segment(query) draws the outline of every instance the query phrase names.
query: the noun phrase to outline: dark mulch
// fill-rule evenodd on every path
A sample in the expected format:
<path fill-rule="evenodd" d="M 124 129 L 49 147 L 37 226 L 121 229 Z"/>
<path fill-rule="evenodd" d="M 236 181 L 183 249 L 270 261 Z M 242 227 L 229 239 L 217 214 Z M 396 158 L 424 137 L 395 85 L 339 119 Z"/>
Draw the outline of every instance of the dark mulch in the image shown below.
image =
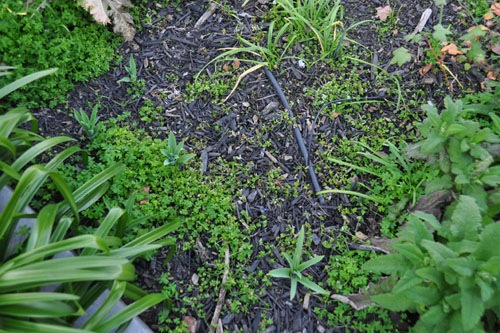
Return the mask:
<path fill-rule="evenodd" d="M 165 122 L 144 125 L 134 111 L 130 119 L 154 134 L 163 137 L 172 130 L 180 137 L 190 137 L 189 141 L 202 142 L 204 146 L 195 148 L 207 152 L 209 174 L 211 162 L 220 155 L 228 160 L 238 158 L 242 163 L 253 162 L 255 173 L 266 174 L 269 169 L 279 166 L 288 176 L 283 182 L 297 182 L 301 184 L 297 198 L 286 199 L 278 207 L 261 197 L 259 190 L 242 189 L 242 193 L 247 199 L 245 203 L 236 202 L 237 210 L 244 210 L 254 219 L 264 214 L 269 222 L 267 228 L 260 228 L 253 247 L 258 249 L 257 238 L 270 243 L 290 225 L 297 227 L 306 221 L 310 224 L 314 234 L 312 247 L 319 254 L 329 255 L 328 250 L 322 248 L 318 230 L 323 222 L 329 228 L 337 228 L 345 223 L 335 209 L 339 204 L 350 205 L 346 196 L 336 196 L 322 204 L 312 193 L 309 176 L 300 165 L 304 164 L 291 128 L 284 124 L 267 138 L 272 144 L 271 150 L 280 152 L 279 156 L 268 155 L 250 139 L 268 117 L 285 112 L 276 93 L 262 70 L 256 71 L 244 79 L 244 83 L 227 103 L 232 112 L 213 117 L 219 107 L 203 97 L 188 104 L 180 99 L 180 93 L 204 65 L 220 53 L 219 49 L 236 45 L 236 33 L 247 35 L 252 32 L 252 25 L 258 24 L 265 30 L 265 23 L 261 17 L 273 5 L 271 0 L 250 1 L 243 9 L 239 1 L 232 1 L 237 16 L 226 15 L 219 9 L 198 31 L 192 27 L 208 6 L 208 0 L 180 1 L 179 6 L 160 9 L 152 24 L 143 28 L 132 43 L 124 43 L 119 51 L 125 60 L 121 65 L 100 78 L 77 87 L 68 101 L 68 109 L 85 107 L 100 102 L 102 118 L 117 117 L 125 110 L 137 110 L 142 104 L 142 98 L 134 99 L 126 92 L 127 86 L 116 82 L 127 74 L 124 67 L 132 53 L 137 63 L 139 77 L 146 80 L 146 92 L 143 97 L 153 100 L 165 110 Z M 351 38 L 358 41 L 375 54 L 371 61 L 387 70 L 401 74 L 403 90 L 409 91 L 423 89 L 427 99 L 439 104 L 446 92 L 446 85 L 440 73 L 421 77 L 418 71 L 423 57 L 401 67 L 389 66 L 393 50 L 405 44 L 403 37 L 412 32 L 425 8 L 430 7 L 437 13 L 432 0 L 400 0 L 394 6 L 399 12 L 400 30 L 394 31 L 391 36 L 382 40 L 378 39 L 374 22 L 365 24 L 350 33 Z M 262 299 L 270 308 L 256 306 L 251 316 L 227 314 L 221 318 L 227 331 L 255 332 L 259 326 L 261 312 L 265 311 L 275 324 L 265 332 L 316 332 L 324 328 L 326 332 L 337 332 L 319 321 L 311 310 L 318 302 L 313 296 L 306 311 L 300 304 L 290 302 L 287 283 L 283 280 L 275 282 Z M 327 68 L 321 65 L 305 69 L 298 68 L 294 60 L 286 60 L 275 74 L 287 97 L 293 101 L 293 109 L 304 138 L 309 135 L 307 122 L 312 120 L 317 111 L 310 97 L 303 96 L 303 88 L 312 84 Z M 80 127 L 68 113 L 43 108 L 36 113 L 44 134 L 81 137 Z M 361 20 L 374 19 L 375 7 L 387 5 L 385 0 L 345 0 L 345 23 L 349 25 Z M 160 288 L 155 281 L 165 270 L 161 254 L 150 263 L 140 263 L 139 270 L 143 285 L 151 291 Z M 175 257 L 169 265 L 174 277 L 180 279 L 190 279 L 199 262 L 195 255 L 185 253 Z M 340 117 L 329 120 L 320 128 L 314 129 L 332 136 L 341 135 L 347 138 L 354 135 Z M 445 22 L 456 20 L 456 14 L 453 9 L 457 2 L 450 0 L 444 18 Z M 218 299 L 215 294 L 203 307 L 210 320 Z M 263 260 L 255 259 L 249 270 L 261 269 L 266 272 L 272 268 Z M 143 317 L 151 327 L 156 328 L 156 311 L 150 311 Z M 460 77 L 463 84 L 477 89 L 478 82 L 476 77 Z M 321 270 L 312 268 L 310 272 L 315 281 L 324 281 L 327 277 L 322 275 Z M 363 231 L 374 235 L 378 230 L 376 222 L 372 223 Z M 423 44 L 411 50 L 415 55 L 424 53 L 427 47 Z M 375 76 L 368 74 L 365 78 L 377 86 Z M 438 17 L 435 13 L 426 27 L 434 25 Z M 208 122 L 212 127 L 198 127 L 202 122 Z M 179 78 L 174 81 L 165 79 L 173 75 Z M 201 324 L 200 333 L 208 329 Z M 222 130 L 213 130 L 217 123 Z"/>

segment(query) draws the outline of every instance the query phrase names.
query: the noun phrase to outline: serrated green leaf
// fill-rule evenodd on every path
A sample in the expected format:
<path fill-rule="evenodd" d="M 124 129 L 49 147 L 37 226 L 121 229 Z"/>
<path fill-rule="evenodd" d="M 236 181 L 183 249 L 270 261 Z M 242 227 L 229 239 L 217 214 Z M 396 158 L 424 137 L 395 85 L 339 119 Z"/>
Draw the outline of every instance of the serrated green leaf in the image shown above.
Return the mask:
<path fill-rule="evenodd" d="M 440 303 L 429 308 L 425 313 L 421 315 L 419 320 L 423 322 L 429 327 L 435 327 L 446 318 L 446 314 L 442 309 L 442 305 L 441 307 Z"/>
<path fill-rule="evenodd" d="M 421 285 L 416 285 L 409 288 L 405 289 L 405 296 L 411 299 L 416 303 L 418 303 L 421 308 L 424 304 L 426 308 L 427 307 L 431 306 L 439 303 L 443 295 L 441 291 L 436 288 L 436 286 L 431 286 L 429 287 Z"/>
<path fill-rule="evenodd" d="M 388 293 L 389 294 L 384 294 L 372 296 L 370 299 L 379 305 L 389 310 L 398 312 L 410 310 L 414 308 L 414 302 L 406 296 L 398 294 Z"/>
<path fill-rule="evenodd" d="M 479 260 L 486 261 L 494 257 L 499 255 L 500 251 L 500 223 L 496 223 L 490 224 L 485 227 L 484 228 L 480 235 L 480 241 L 479 245 L 477 249 L 474 253 L 474 256 Z"/>
<path fill-rule="evenodd" d="M 478 41 L 472 41 L 470 50 L 466 53 L 467 57 L 475 63 L 477 63 L 481 64 L 485 62 L 486 58 L 486 53 L 482 48 L 482 43 Z"/>
<path fill-rule="evenodd" d="M 438 24 L 434 26 L 434 31 L 432 35 L 434 38 L 442 42 L 448 41 L 447 35 L 451 35 L 451 31 L 443 26 L 442 24 Z"/>
<path fill-rule="evenodd" d="M 406 272 L 397 283 L 393 288 L 393 292 L 399 294 L 405 291 L 410 288 L 414 287 L 422 283 L 423 280 L 418 276 L 416 275 L 414 271 L 406 271 Z"/>
<path fill-rule="evenodd" d="M 423 267 L 425 268 L 416 269 L 415 274 L 423 279 L 423 280 L 428 281 L 434 283 L 440 290 L 444 285 L 444 277 L 442 272 L 433 267 Z"/>
<path fill-rule="evenodd" d="M 422 242 L 422 246 L 428 251 L 430 255 L 437 264 L 440 265 L 445 264 L 445 260 L 451 258 L 455 258 L 459 255 L 447 247 L 443 244 L 432 241 L 427 240 L 423 240 Z"/>
<path fill-rule="evenodd" d="M 447 259 L 446 261 L 450 268 L 451 268 L 457 273 L 462 276 L 464 276 L 468 277 L 473 276 L 477 268 L 477 265 L 473 258 L 469 256 L 470 257 L 464 257 Z"/>
<path fill-rule="evenodd" d="M 474 285 L 473 281 L 468 278 L 464 278 L 460 279 L 460 293 L 461 313 L 462 325 L 466 331 L 472 330 L 479 322 L 481 318 L 484 313 L 484 305 L 479 295 L 480 295 L 477 289 Z"/>
<path fill-rule="evenodd" d="M 405 243 L 403 244 L 397 244 L 393 246 L 394 249 L 401 254 L 410 262 L 415 265 L 419 265 L 423 262 L 424 256 L 424 255 L 417 245 L 413 243 Z"/>
<path fill-rule="evenodd" d="M 412 56 L 406 48 L 402 47 L 401 47 L 393 51 L 393 57 L 390 62 L 390 64 L 396 64 L 399 66 L 401 66 L 406 63 L 411 61 L 412 60 Z"/>
<path fill-rule="evenodd" d="M 382 273 L 393 274 L 397 274 L 405 270 L 409 265 L 403 255 L 396 253 L 395 254 L 383 255 L 378 256 L 370 260 L 363 265 L 363 269 L 369 271 Z"/>
<path fill-rule="evenodd" d="M 440 190 L 448 190 L 452 188 L 453 186 L 453 181 L 450 174 L 446 174 L 439 177 L 429 180 L 427 184 L 425 190 L 427 195 L 428 194 L 433 193 Z"/>
<path fill-rule="evenodd" d="M 477 40 L 477 39 L 485 36 L 486 34 L 486 30 L 487 30 L 484 26 L 480 25 L 479 25 L 470 30 L 468 33 L 460 37 L 461 40 L 470 41 L 472 42 Z"/>
<path fill-rule="evenodd" d="M 438 231 L 441 229 L 441 225 L 438 220 L 434 215 L 427 213 L 419 211 L 415 211 L 417 212 L 412 213 L 409 218 L 410 220 L 413 216 L 423 221 L 428 225 L 434 230 Z M 423 239 L 430 239 L 430 237 L 423 237 Z"/>
<path fill-rule="evenodd" d="M 454 123 L 456 124 L 451 124 L 445 131 L 444 135 L 448 137 L 454 135 L 459 134 L 457 133 L 465 132 L 467 128 L 464 126 L 460 124 L 458 124 Z"/>
<path fill-rule="evenodd" d="M 454 236 L 461 239 L 475 240 L 477 235 L 478 230 L 482 222 L 482 218 L 479 206 L 477 204 L 473 198 L 469 196 L 461 195 L 458 200 L 457 204 L 453 212 L 451 217 L 451 221 L 453 221 L 453 229 L 451 230 Z"/>
<path fill-rule="evenodd" d="M 475 283 L 479 286 L 481 295 L 481 301 L 485 303 L 489 301 L 493 296 L 495 294 L 495 290 L 492 286 L 492 285 L 486 282 L 479 278 L 477 278 L 476 280 L 475 278 Z"/>
<path fill-rule="evenodd" d="M 444 150 L 444 143 L 447 139 L 445 137 L 439 134 L 433 133 L 432 132 L 424 142 L 421 149 L 422 153 L 428 155 L 438 153 Z"/>

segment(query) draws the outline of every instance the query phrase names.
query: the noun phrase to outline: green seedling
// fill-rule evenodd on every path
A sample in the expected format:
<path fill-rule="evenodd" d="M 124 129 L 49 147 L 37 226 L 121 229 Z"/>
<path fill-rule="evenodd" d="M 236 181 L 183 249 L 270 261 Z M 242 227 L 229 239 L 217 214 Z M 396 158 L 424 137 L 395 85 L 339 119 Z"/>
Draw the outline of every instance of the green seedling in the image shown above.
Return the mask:
<path fill-rule="evenodd" d="M 80 111 L 74 110 L 74 116 L 75 118 L 83 129 L 86 132 L 90 139 L 93 139 L 98 133 L 100 128 L 99 123 L 100 117 L 97 115 L 100 105 L 98 104 L 94 106 L 90 118 L 81 108 Z"/>
<path fill-rule="evenodd" d="M 316 256 L 309 260 L 301 263 L 302 257 L 302 249 L 305 237 L 304 233 L 304 229 L 303 225 L 300 231 L 299 230 L 297 245 L 292 259 L 287 253 L 283 253 L 283 255 L 289 264 L 290 267 L 286 268 L 281 268 L 275 269 L 269 272 L 268 275 L 278 278 L 288 278 L 291 280 L 290 301 L 295 297 L 297 288 L 297 282 L 318 293 L 326 295 L 328 292 L 312 281 L 308 280 L 301 272 L 322 260 L 324 256 Z"/>
<path fill-rule="evenodd" d="M 125 68 L 129 76 L 124 77 L 117 82 L 119 83 L 123 82 L 132 83 L 137 81 L 137 69 L 135 60 L 133 56 L 134 55 L 131 55 L 129 61 L 129 66 L 125 66 Z"/>
<path fill-rule="evenodd" d="M 165 166 L 170 165 L 182 165 L 187 163 L 191 159 L 196 155 L 185 153 L 183 146 L 184 146 L 184 141 L 182 141 L 177 144 L 177 142 L 174 134 L 171 132 L 169 135 L 167 149 L 161 149 L 162 154 L 166 156 L 164 163 Z"/>

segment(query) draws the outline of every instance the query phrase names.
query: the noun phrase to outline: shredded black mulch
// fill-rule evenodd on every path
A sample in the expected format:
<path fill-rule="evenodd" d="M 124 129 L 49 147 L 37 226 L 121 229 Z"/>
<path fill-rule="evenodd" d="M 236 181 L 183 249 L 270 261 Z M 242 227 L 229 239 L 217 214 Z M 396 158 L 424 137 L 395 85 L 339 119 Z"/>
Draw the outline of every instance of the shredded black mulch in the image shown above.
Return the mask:
<path fill-rule="evenodd" d="M 273 5 L 271 0 L 249 1 L 245 7 L 241 7 L 242 1 L 229 1 L 236 12 L 231 15 L 219 9 L 198 29 L 194 29 L 195 23 L 210 5 L 207 0 L 180 1 L 179 5 L 158 9 L 158 14 L 150 25 L 145 26 L 132 43 L 124 43 L 119 51 L 124 60 L 117 68 L 96 80 L 77 87 L 68 101 L 67 109 L 84 107 L 90 104 L 101 103 L 100 116 L 105 119 L 121 115 L 124 110 L 138 110 L 145 98 L 152 100 L 165 110 L 165 122 L 144 124 L 134 112 L 130 119 L 159 137 L 166 137 L 171 130 L 179 137 L 189 137 L 191 141 L 204 143 L 204 147 L 195 147 L 206 161 L 206 172 L 210 173 L 210 162 L 219 157 L 253 163 L 255 174 L 266 174 L 269 169 L 279 166 L 288 176 L 281 181 L 301 184 L 296 197 L 283 200 L 278 208 L 261 196 L 259 190 L 241 189 L 246 202 L 235 202 L 238 212 L 244 210 L 254 219 L 264 214 L 269 222 L 268 227 L 259 229 L 254 241 L 254 248 L 258 248 L 257 238 L 270 243 L 291 224 L 298 230 L 304 221 L 309 223 L 313 231 L 313 247 L 320 254 L 328 255 L 328 250 L 322 248 L 318 231 L 322 223 L 328 224 L 327 228 L 336 228 L 346 223 L 335 209 L 340 205 L 349 206 L 349 197 L 340 195 L 321 203 L 313 193 L 311 183 L 302 156 L 291 128 L 285 122 L 265 139 L 271 142 L 271 151 L 280 151 L 279 156 L 274 156 L 249 140 L 263 123 L 286 112 L 263 70 L 259 70 L 247 76 L 226 105 L 231 109 L 229 113 L 219 112 L 221 107 L 202 97 L 188 103 L 182 100 L 181 93 L 197 73 L 224 48 L 237 45 L 237 34 L 248 36 L 254 34 L 256 25 L 266 32 L 268 24 L 262 17 Z M 383 39 L 378 38 L 374 22 L 365 23 L 349 33 L 349 37 L 359 42 L 374 54 L 371 62 L 395 74 L 400 74 L 402 86 L 406 91 L 423 90 L 426 94 L 425 98 L 439 104 L 448 91 L 441 73 L 429 73 L 423 78 L 418 72 L 426 46 L 416 44 L 410 52 L 421 57 L 401 67 L 389 66 L 393 51 L 403 45 L 408 46 L 403 37 L 412 32 L 425 8 L 431 8 L 435 11 L 427 25 L 427 29 L 437 23 L 437 11 L 432 0 L 399 0 L 393 6 L 398 12 L 400 29 Z M 251 316 L 228 314 L 221 317 L 225 330 L 230 331 L 254 332 L 258 330 L 262 310 L 274 323 L 266 332 L 339 332 L 320 322 L 311 310 L 318 302 L 312 297 L 308 308 L 304 310 L 301 305 L 290 302 L 286 281 L 276 281 L 261 300 L 272 307 L 268 308 L 256 306 Z M 311 134 L 310 123 L 318 111 L 310 97 L 304 95 L 303 90 L 329 69 L 320 63 L 310 68 L 298 68 L 296 60 L 289 59 L 280 65 L 279 71 L 273 72 L 288 98 L 293 101 L 292 111 L 305 139 Z M 81 128 L 70 114 L 50 109 L 36 111 L 44 135 L 81 137 Z M 346 26 L 362 20 L 374 20 L 375 7 L 386 6 L 386 0 L 344 0 Z M 134 56 L 138 70 L 138 77 L 146 81 L 145 94 L 138 99 L 127 93 L 127 84 L 117 84 L 118 80 L 128 75 L 125 69 L 130 55 Z M 160 288 L 155 281 L 164 271 L 162 253 L 151 262 L 139 264 L 139 273 L 144 287 L 150 290 Z M 189 279 L 196 270 L 197 260 L 186 253 L 174 258 L 169 265 L 176 279 Z M 356 135 L 341 118 L 329 119 L 315 130 L 331 137 L 339 135 L 347 139 Z M 458 1 L 449 1 L 443 20 L 448 23 L 456 20 L 455 6 L 459 6 Z M 460 76 L 461 84 L 478 90 L 481 77 Z M 209 323 L 217 302 L 217 294 L 203 306 Z M 142 317 L 153 329 L 157 329 L 156 311 L 149 311 Z M 265 261 L 256 258 L 249 270 L 261 269 L 267 271 L 273 268 Z M 312 267 L 309 271 L 315 282 L 327 279 L 319 269 Z M 365 226 L 365 234 L 373 235 L 378 232 L 377 221 L 373 218 L 373 224 Z M 373 73 L 363 78 L 378 88 L 377 77 Z M 200 321 L 199 332 L 207 331 L 207 327 Z M 451 63 L 455 73 L 460 73 L 459 65 Z M 372 96 L 379 96 L 381 89 L 372 92 Z M 391 117 L 391 110 L 379 116 Z M 205 121 L 213 126 L 199 127 Z M 323 149 L 312 144 L 311 149 Z M 382 96 L 392 100 L 396 96 Z M 312 155 L 312 163 L 317 162 Z"/>

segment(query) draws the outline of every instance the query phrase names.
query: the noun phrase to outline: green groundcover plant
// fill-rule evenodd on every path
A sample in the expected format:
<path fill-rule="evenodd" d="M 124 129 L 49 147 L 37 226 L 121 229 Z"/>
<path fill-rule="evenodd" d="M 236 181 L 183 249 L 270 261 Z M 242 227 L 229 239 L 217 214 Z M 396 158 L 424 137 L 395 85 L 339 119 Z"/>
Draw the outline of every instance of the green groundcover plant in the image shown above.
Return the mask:
<path fill-rule="evenodd" d="M 406 228 L 400 233 L 394 246 L 395 253 L 373 259 L 364 266 L 367 270 L 389 274 L 397 279 L 390 293 L 374 295 L 371 299 L 380 305 L 393 311 L 414 311 L 419 313 L 420 317 L 414 328 L 418 332 L 493 332 L 496 324 L 500 319 L 500 244 L 498 240 L 500 233 L 500 223 L 485 223 L 479 207 L 473 197 L 462 195 L 446 212 L 447 218 L 440 223 L 433 215 L 420 212 L 410 215 Z"/>
<path fill-rule="evenodd" d="M 49 104 L 53 105 L 64 102 L 67 91 L 72 89 L 75 82 L 84 82 L 93 77 L 104 74 L 109 68 L 110 62 L 114 55 L 114 48 L 118 46 L 120 39 L 105 27 L 94 23 L 87 13 L 74 1 L 54 1 L 36 0 L 28 2 L 13 0 L 3 0 L 0 4 L 0 62 L 17 68 L 16 72 L 8 76 L 0 77 L 0 86 L 34 72 L 56 66 L 60 68 L 55 74 L 37 81 L 30 85 L 14 92 L 4 99 L 2 104 L 11 106 L 23 104 L 29 107 Z"/>
<path fill-rule="evenodd" d="M 498 219 L 500 210 L 500 167 L 498 163 L 500 151 L 500 117 L 477 105 L 463 105 L 461 100 L 453 102 L 448 96 L 445 100 L 445 109 L 440 112 L 433 106 L 427 105 L 422 108 L 427 112 L 427 117 L 419 127 L 423 139 L 411 147 L 410 152 L 413 156 L 425 158 L 436 171 L 436 177 L 425 184 L 427 196 L 418 206 L 422 211 L 417 211 L 409 216 L 406 224 L 394 242 L 393 253 L 370 260 L 364 267 L 368 271 L 388 274 L 389 278 L 380 283 L 389 291 L 371 297 L 374 302 L 393 311 L 406 311 L 417 312 L 420 316 L 414 327 L 416 332 L 497 332 L 499 328 L 500 309 L 500 224 Z M 451 193 L 456 200 L 448 201 L 444 199 L 431 200 L 430 198 L 445 198 L 438 193 Z M 435 207 L 446 206 L 441 215 L 436 212 Z"/>
<path fill-rule="evenodd" d="M 33 131 L 36 127 L 36 119 L 24 108 L 15 108 L 0 116 L 0 191 L 9 184 L 15 189 L 0 213 L 0 330 L 10 332 L 108 332 L 128 322 L 135 316 L 166 299 L 162 294 L 147 294 L 129 282 L 135 279 L 133 258 L 166 245 L 173 245 L 174 241 L 166 235 L 177 228 L 179 223 L 173 220 L 125 244 L 112 233 L 127 216 L 121 208 L 112 208 L 99 220 L 99 226 L 93 234 L 75 235 L 70 232 L 72 224 L 78 223 L 80 212 L 93 205 L 105 192 L 109 186 L 108 180 L 123 170 L 123 165 L 115 164 L 95 176 L 76 190 L 72 191 L 56 169 L 69 157 L 79 151 L 78 147 L 69 147 L 52 156 L 48 162 L 35 165 L 34 160 L 42 154 L 47 154 L 55 146 L 71 142 L 72 138 L 62 137 L 43 139 Z M 54 200 L 41 208 L 38 213 L 26 215 L 24 211 L 39 190 L 50 177 L 62 200 L 58 202 Z M 74 321 L 86 314 L 86 310 L 106 288 L 110 290 L 109 294 L 99 308 L 85 320 L 80 328 L 74 328 Z M 109 313 L 122 296 L 132 299 L 132 303 L 117 312 Z M 28 80 L 23 79 L 0 89 L 0 97 L 24 84 Z M 35 220 L 32 225 L 18 223 L 23 216 Z M 50 74 L 51 70 L 34 75 L 39 77 Z M 68 251 L 73 251 L 74 257 L 67 257 Z M 31 124 L 31 131 L 24 128 Z"/>

